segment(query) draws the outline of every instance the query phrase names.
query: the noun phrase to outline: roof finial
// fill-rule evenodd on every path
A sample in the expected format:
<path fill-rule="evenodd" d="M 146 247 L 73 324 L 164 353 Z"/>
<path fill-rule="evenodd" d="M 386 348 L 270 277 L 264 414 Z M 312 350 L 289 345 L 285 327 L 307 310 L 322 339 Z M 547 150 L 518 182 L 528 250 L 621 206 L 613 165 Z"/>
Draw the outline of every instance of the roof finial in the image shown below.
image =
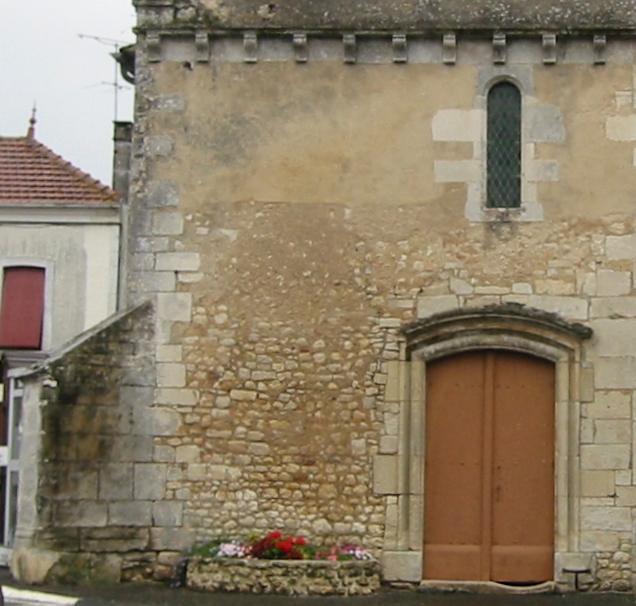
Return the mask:
<path fill-rule="evenodd" d="M 28 130 L 27 137 L 29 139 L 34 139 L 35 137 L 36 114 L 37 109 L 36 104 L 34 101 L 32 112 L 31 119 L 30 117 L 29 123 L 30 125 Z"/>

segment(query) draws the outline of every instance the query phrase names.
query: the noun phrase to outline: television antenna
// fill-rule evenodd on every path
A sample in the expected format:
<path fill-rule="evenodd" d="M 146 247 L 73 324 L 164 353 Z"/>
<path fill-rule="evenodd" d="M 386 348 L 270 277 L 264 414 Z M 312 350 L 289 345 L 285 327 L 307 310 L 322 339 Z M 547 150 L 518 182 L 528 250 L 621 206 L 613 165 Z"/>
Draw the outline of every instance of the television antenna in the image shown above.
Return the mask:
<path fill-rule="evenodd" d="M 119 99 L 119 91 L 127 89 L 127 86 L 120 84 L 119 66 L 115 60 L 114 65 L 114 76 L 112 81 L 102 82 L 98 85 L 107 85 L 113 88 L 114 104 L 114 121 L 118 121 Z M 113 49 L 114 54 L 117 54 L 122 47 L 130 44 L 125 41 L 99 36 L 83 34 L 78 34 L 79 39 L 85 39 L 92 40 L 104 45 L 109 46 Z"/>

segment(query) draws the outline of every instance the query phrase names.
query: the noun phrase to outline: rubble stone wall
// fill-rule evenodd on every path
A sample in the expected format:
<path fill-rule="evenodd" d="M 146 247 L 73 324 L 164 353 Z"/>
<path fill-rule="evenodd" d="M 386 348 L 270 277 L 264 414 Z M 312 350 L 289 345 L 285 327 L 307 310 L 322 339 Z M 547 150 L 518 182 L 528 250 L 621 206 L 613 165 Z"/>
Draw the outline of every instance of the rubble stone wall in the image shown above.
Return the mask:
<path fill-rule="evenodd" d="M 378 561 L 276 561 L 192 558 L 188 563 L 187 574 L 187 586 L 193 589 L 209 591 L 238 592 L 257 594 L 277 594 L 303 596 L 314 595 L 367 595 L 380 589 L 380 567 Z"/>
<path fill-rule="evenodd" d="M 393 473 L 403 451 L 403 412 L 407 403 L 396 378 L 406 360 L 400 328 L 415 320 L 447 310 L 514 302 L 590 325 L 596 335 L 583 347 L 571 409 L 576 412 L 572 458 L 581 464 L 569 471 L 569 506 L 578 511 L 564 541 L 570 546 L 557 556 L 559 583 L 571 584 L 574 577 L 560 571 L 578 562 L 606 587 L 625 588 L 625 571 L 615 573 L 606 554 L 631 541 L 632 515 L 632 338 L 635 322 L 633 263 L 636 253 L 632 207 L 634 116 L 633 69 L 616 54 L 601 67 L 571 55 L 572 63 L 492 66 L 460 60 L 468 50 L 486 58 L 491 45 L 459 47 L 456 66 L 430 61 L 400 65 L 359 61 L 355 66 L 336 61 L 235 60 L 175 60 L 189 55 L 166 38 L 140 68 L 142 108 L 138 150 L 143 173 L 135 201 L 138 236 L 131 260 L 132 298 L 151 295 L 158 299 L 157 406 L 178 416 L 174 433 L 155 437 L 155 456 L 183 468 L 183 474 L 167 481 L 167 490 L 184 505 L 184 527 L 195 528 L 200 538 L 278 528 L 310 536 L 314 542 L 353 541 L 383 554 L 387 577 L 415 581 L 421 574 L 421 545 L 403 542 L 404 494 Z M 507 74 L 524 90 L 524 206 L 533 212 L 472 214 L 481 190 L 484 100 L 487 82 Z M 538 42 L 516 57 L 539 57 Z"/>

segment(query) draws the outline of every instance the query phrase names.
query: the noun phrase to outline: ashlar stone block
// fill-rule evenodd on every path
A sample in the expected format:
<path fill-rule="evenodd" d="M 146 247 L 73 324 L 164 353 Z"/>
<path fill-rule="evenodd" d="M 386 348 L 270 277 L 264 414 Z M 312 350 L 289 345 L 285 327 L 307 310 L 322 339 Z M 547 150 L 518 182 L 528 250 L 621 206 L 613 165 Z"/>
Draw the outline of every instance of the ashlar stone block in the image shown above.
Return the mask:
<path fill-rule="evenodd" d="M 586 497 L 606 497 L 613 496 L 616 492 L 615 479 L 615 475 L 613 471 L 583 471 L 581 474 L 581 496 Z"/>
<path fill-rule="evenodd" d="M 152 521 L 152 503 L 148 501 L 124 501 L 122 502 L 110 503 L 108 509 L 109 514 L 108 519 L 109 525 L 120 526 L 150 526 Z"/>
<path fill-rule="evenodd" d="M 595 349 L 595 354 L 602 357 L 623 356 L 629 356 L 635 354 L 634 343 L 636 336 L 636 319 L 604 319 L 600 320 L 594 320 L 590 325 L 594 332 L 596 338 Z"/>
<path fill-rule="evenodd" d="M 194 531 L 189 529 L 174 528 L 168 527 L 150 529 L 150 545 L 152 550 L 169 551 L 181 551 L 192 546 L 195 539 Z"/>
<path fill-rule="evenodd" d="M 168 135 L 158 134 L 147 136 L 145 142 L 145 151 L 150 156 L 169 156 L 172 152 L 174 148 L 174 140 Z"/>
<path fill-rule="evenodd" d="M 183 234 L 184 228 L 184 220 L 181 213 L 173 212 L 155 212 L 152 217 L 152 233 L 159 236 L 168 235 L 179 235 Z"/>
<path fill-rule="evenodd" d="M 549 312 L 556 313 L 569 320 L 587 320 L 588 316 L 588 303 L 587 299 L 565 296 L 539 295 L 531 295 L 528 299 L 528 304 L 533 307 Z"/>
<path fill-rule="evenodd" d="M 192 314 L 192 296 L 188 293 L 159 293 L 157 296 L 157 314 L 160 319 L 175 321 L 190 322 Z"/>
<path fill-rule="evenodd" d="M 580 546 L 582 551 L 587 552 L 610 551 L 614 551 L 618 549 L 619 543 L 619 538 L 617 532 L 603 531 L 583 531 L 580 535 Z"/>
<path fill-rule="evenodd" d="M 133 467 L 131 463 L 110 463 L 103 466 L 99 473 L 99 494 L 101 499 L 114 500 L 124 500 L 132 498 Z"/>
<path fill-rule="evenodd" d="M 107 504 L 103 502 L 85 501 L 72 501 L 69 500 L 58 503 L 54 513 L 53 526 L 68 527 L 103 527 L 107 525 L 108 517 L 108 508 Z"/>
<path fill-rule="evenodd" d="M 594 419 L 631 419 L 631 396 L 627 393 L 619 391 L 597 391 L 595 397 L 594 403 L 587 404 L 584 409 L 584 413 L 587 418 Z"/>
<path fill-rule="evenodd" d="M 373 490 L 376 495 L 398 494 L 399 487 L 398 476 L 398 462 L 399 460 L 397 455 L 376 455 L 373 460 Z"/>
<path fill-rule="evenodd" d="M 471 110 L 445 109 L 437 112 L 434 116 L 432 122 L 432 133 L 434 141 L 455 142 L 477 142 L 482 139 L 483 123 L 485 119 L 485 111 L 473 109 Z"/>
<path fill-rule="evenodd" d="M 611 388 L 620 389 L 636 389 L 636 358 L 632 357 L 624 356 L 622 357 L 613 357 L 599 358 L 595 364 L 595 385 L 597 389 L 607 389 Z"/>
<path fill-rule="evenodd" d="M 412 582 L 417 582 L 421 581 L 422 573 L 422 551 L 385 551 L 382 556 L 383 568 L 383 576 L 385 580 Z"/>
<path fill-rule="evenodd" d="M 616 489 L 616 502 L 617 506 L 622 507 L 636 507 L 636 486 L 617 486 Z"/>
<path fill-rule="evenodd" d="M 144 500 L 160 500 L 164 498 L 166 487 L 166 465 L 151 463 L 143 463 L 134 465 L 134 498 Z"/>
<path fill-rule="evenodd" d="M 178 186 L 175 182 L 160 180 L 156 180 L 147 182 L 146 193 L 146 206 L 156 208 L 173 207 L 178 206 L 179 202 L 179 193 Z"/>
<path fill-rule="evenodd" d="M 559 107 L 548 105 L 530 105 L 526 108 L 528 114 L 524 120 L 524 129 L 527 140 L 533 142 L 559 143 L 564 141 L 566 135 L 562 112 Z"/>
<path fill-rule="evenodd" d="M 596 420 L 595 425 L 594 443 L 599 444 L 630 444 L 632 439 L 631 424 L 631 420 Z"/>
<path fill-rule="evenodd" d="M 164 94 L 156 95 L 152 100 L 152 109 L 161 112 L 183 112 L 185 109 L 185 95 L 173 93 L 175 94 Z"/>
<path fill-rule="evenodd" d="M 593 368 L 588 366 L 581 369 L 581 402 L 593 402 L 595 397 L 594 386 L 594 373 Z"/>
<path fill-rule="evenodd" d="M 201 447 L 194 445 L 182 445 L 176 447 L 176 463 L 196 463 L 200 462 L 201 454 Z"/>
<path fill-rule="evenodd" d="M 636 259 L 636 234 L 629 234 L 631 235 L 615 236 L 608 236 L 606 239 L 606 254 L 610 260 Z M 636 116 L 632 117 L 636 120 Z"/>
<path fill-rule="evenodd" d="M 157 386 L 161 388 L 166 387 L 184 387 L 186 383 L 186 369 L 185 365 L 176 363 L 159 363 L 157 366 Z"/>
<path fill-rule="evenodd" d="M 116 436 L 113 438 L 112 457 L 112 462 L 147 462 L 152 461 L 153 445 L 153 440 L 152 436 L 143 435 L 127 434 L 128 435 Z"/>
<path fill-rule="evenodd" d="M 181 362 L 183 358 L 183 350 L 182 346 L 178 345 L 161 345 L 157 347 L 156 357 L 158 362 Z"/>
<path fill-rule="evenodd" d="M 636 318 L 636 297 L 631 297 L 626 296 L 622 297 L 610 297 L 596 298 L 591 300 L 590 313 L 590 318 L 608 318 L 610 317 L 617 318 L 621 317 L 626 318 Z"/>
<path fill-rule="evenodd" d="M 119 400 L 121 405 L 134 407 L 145 406 L 149 406 L 153 405 L 154 391 L 152 387 L 136 386 L 121 386 L 119 390 Z"/>
<path fill-rule="evenodd" d="M 627 507 L 612 507 L 583 507 L 581 510 L 581 530 L 625 531 L 631 531 L 632 522 L 631 513 L 631 509 Z"/>
<path fill-rule="evenodd" d="M 581 445 L 581 465 L 583 470 L 611 470 L 628 469 L 631 461 L 631 446 L 627 445 L 600 445 L 595 444 L 591 445 Z"/>
<path fill-rule="evenodd" d="M 146 410 L 146 421 L 150 435 L 157 436 L 172 436 L 177 435 L 179 429 L 182 423 L 180 414 L 170 410 L 160 409 Z M 141 430 L 141 422 L 139 426 Z"/>
<path fill-rule="evenodd" d="M 632 277 L 630 272 L 626 272 L 610 270 L 599 270 L 597 273 L 597 295 L 600 297 L 608 296 L 613 297 L 630 294 L 632 287 Z"/>
<path fill-rule="evenodd" d="M 156 403 L 161 405 L 184 406 L 195 406 L 198 400 L 198 392 L 194 390 L 177 388 L 162 388 L 157 390 L 156 395 Z"/>
<path fill-rule="evenodd" d="M 156 254 L 156 269 L 159 271 L 198 271 L 200 267 L 200 254 L 193 252 L 160 252 Z"/>
<path fill-rule="evenodd" d="M 183 503 L 176 501 L 157 501 L 153 507 L 153 525 L 159 527 L 178 527 L 182 525 L 183 521 Z"/>
<path fill-rule="evenodd" d="M 125 552 L 138 550 L 144 550 L 148 548 L 149 531 L 145 528 L 124 526 L 110 526 L 106 528 L 89 528 L 82 532 L 81 543 L 82 550 L 96 552 Z"/>
<path fill-rule="evenodd" d="M 611 116 L 606 119 L 606 134 L 609 139 L 615 141 L 636 141 L 636 115 L 624 115 L 620 116 Z"/>
<path fill-rule="evenodd" d="M 139 287 L 143 292 L 172 292 L 175 290 L 176 282 L 176 277 L 174 272 L 165 272 L 148 271 L 144 272 L 137 272 L 132 275 L 132 279 Z"/>
<path fill-rule="evenodd" d="M 419 319 L 431 315 L 445 311 L 456 309 L 459 307 L 459 301 L 457 296 L 453 295 L 439 295 L 435 296 L 423 296 L 417 299 L 417 315 Z"/>

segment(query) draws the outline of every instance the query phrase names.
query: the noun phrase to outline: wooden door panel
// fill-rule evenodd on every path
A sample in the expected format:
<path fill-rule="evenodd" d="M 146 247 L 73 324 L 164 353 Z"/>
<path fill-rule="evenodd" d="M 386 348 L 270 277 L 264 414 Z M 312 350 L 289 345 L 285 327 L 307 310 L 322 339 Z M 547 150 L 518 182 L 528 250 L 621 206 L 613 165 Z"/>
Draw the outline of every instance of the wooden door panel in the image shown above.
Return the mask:
<path fill-rule="evenodd" d="M 436 544 L 434 545 L 426 545 L 424 551 L 424 578 L 434 580 L 460 580 L 480 580 L 480 576 L 482 557 L 482 545 L 470 545 Z"/>
<path fill-rule="evenodd" d="M 444 580 L 493 580 L 512 583 L 540 582 L 553 578 L 554 506 L 554 364 L 528 355 L 492 350 L 464 353 L 427 364 L 424 578 Z"/>
<path fill-rule="evenodd" d="M 498 352 L 496 356 L 494 386 L 492 529 L 493 561 L 495 553 L 510 554 L 493 567 L 492 579 L 501 582 L 540 582 L 553 578 L 554 509 L 554 365 L 549 362 L 525 355 L 508 352 Z"/>
<path fill-rule="evenodd" d="M 472 352 L 433 362 L 427 368 L 425 503 L 425 578 L 451 580 L 478 579 L 481 559 L 482 480 L 483 474 L 481 449 L 483 421 L 484 368 L 485 360 L 483 356 Z"/>
<path fill-rule="evenodd" d="M 490 580 L 502 583 L 523 584 L 538 584 L 553 579 L 554 574 L 553 569 L 554 550 L 552 545 L 541 546 L 529 545 L 515 545 L 501 546 L 493 545 L 491 553 L 491 573 Z"/>

